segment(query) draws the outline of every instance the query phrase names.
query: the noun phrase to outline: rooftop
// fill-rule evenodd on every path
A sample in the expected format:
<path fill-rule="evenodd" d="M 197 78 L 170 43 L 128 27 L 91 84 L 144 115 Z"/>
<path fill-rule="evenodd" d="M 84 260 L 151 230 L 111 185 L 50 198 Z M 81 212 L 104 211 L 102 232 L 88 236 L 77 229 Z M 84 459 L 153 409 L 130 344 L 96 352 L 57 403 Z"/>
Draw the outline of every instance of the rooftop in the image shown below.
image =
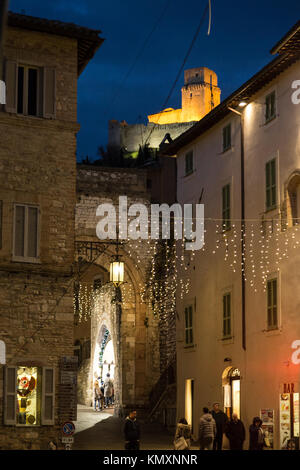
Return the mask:
<path fill-rule="evenodd" d="M 208 114 L 193 126 L 175 139 L 172 143 L 165 145 L 160 152 L 163 155 L 167 155 L 172 156 L 176 154 L 178 150 L 197 138 L 225 117 L 230 113 L 229 107 L 236 107 L 242 101 L 246 101 L 266 85 L 287 68 L 300 59 L 300 22 L 299 20 L 274 47 L 271 51 L 274 55 L 276 52 L 280 52 L 271 62 L 264 67 L 216 107 Z"/>
<path fill-rule="evenodd" d="M 99 35 L 102 31 L 80 26 L 73 23 L 68 23 L 56 20 L 51 20 L 10 12 L 8 12 L 8 17 L 7 22 L 8 26 L 18 28 L 58 35 L 67 37 L 77 39 L 78 43 L 78 74 L 79 76 L 87 64 L 91 59 L 104 40 Z"/>

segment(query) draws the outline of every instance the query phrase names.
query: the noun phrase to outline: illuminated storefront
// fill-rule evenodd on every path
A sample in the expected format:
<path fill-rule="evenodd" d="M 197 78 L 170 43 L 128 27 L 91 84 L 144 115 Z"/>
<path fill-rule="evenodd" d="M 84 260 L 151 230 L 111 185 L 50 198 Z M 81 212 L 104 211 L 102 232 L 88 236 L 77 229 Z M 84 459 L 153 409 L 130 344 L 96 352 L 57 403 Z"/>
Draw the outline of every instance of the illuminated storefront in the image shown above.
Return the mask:
<path fill-rule="evenodd" d="M 292 382 L 291 384 L 283 384 L 283 391 L 285 392 L 280 394 L 279 403 L 279 408 L 280 444 L 280 448 L 283 449 L 290 448 L 294 447 L 299 448 L 299 392 L 295 392 L 295 386 Z"/>
<path fill-rule="evenodd" d="M 37 367 L 21 367 L 17 369 L 17 424 L 24 425 L 29 425 L 31 426 L 40 424 L 41 394 L 41 375 L 39 372 Z"/>
<path fill-rule="evenodd" d="M 241 407 L 240 402 L 240 372 L 238 368 L 229 367 L 224 370 L 222 377 L 223 395 L 224 411 L 230 419 L 233 413 L 237 414 L 238 418 L 240 418 L 240 411 Z"/>
<path fill-rule="evenodd" d="M 15 367 L 11 366 L 6 366 L 5 371 L 5 385 L 4 390 L 5 394 L 4 399 L 5 404 L 4 425 L 28 426 L 54 425 L 55 390 L 54 369 L 50 367 L 37 367 L 24 365 Z"/>

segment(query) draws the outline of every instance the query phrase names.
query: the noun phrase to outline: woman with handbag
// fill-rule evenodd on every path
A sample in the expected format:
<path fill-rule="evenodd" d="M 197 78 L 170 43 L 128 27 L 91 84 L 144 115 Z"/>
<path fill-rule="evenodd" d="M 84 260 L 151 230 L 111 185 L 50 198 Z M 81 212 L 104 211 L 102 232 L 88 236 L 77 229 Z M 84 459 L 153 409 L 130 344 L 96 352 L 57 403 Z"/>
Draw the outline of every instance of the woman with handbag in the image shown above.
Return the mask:
<path fill-rule="evenodd" d="M 191 427 L 187 422 L 185 418 L 181 418 L 178 424 L 177 424 L 175 436 L 174 441 L 174 449 L 177 450 L 188 450 L 190 449 L 191 441 Z"/>

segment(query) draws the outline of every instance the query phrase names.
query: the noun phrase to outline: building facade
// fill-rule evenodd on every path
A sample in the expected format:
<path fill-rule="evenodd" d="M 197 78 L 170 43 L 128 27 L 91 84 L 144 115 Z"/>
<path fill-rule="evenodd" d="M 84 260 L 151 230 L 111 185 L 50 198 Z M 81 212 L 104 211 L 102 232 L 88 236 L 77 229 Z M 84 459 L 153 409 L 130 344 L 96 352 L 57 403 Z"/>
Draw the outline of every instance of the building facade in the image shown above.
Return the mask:
<path fill-rule="evenodd" d="M 217 400 L 229 417 L 236 412 L 245 424 L 248 446 L 249 426 L 255 416 L 260 416 L 267 436 L 273 449 L 284 449 L 292 437 L 299 444 L 300 330 L 300 295 L 298 291 L 300 252 L 299 205 L 300 183 L 299 175 L 300 161 L 299 132 L 300 125 L 299 82 L 300 71 L 299 46 L 300 31 L 298 23 L 271 51 L 276 56 L 271 62 L 192 128 L 166 147 L 165 154 L 177 156 L 177 198 L 180 203 L 204 203 L 205 219 L 204 248 L 187 255 L 187 270 L 181 274 L 190 273 L 191 285 L 189 292 L 183 299 L 177 298 L 177 309 L 180 317 L 177 323 L 177 416 L 185 415 L 197 436 L 199 419 L 204 405 L 210 407 Z"/>
<path fill-rule="evenodd" d="M 77 121 L 77 78 L 102 42 L 99 32 L 71 24 L 9 13 L 4 55 L 4 68 L 6 87 L 6 105 L 1 107 L 0 118 L 1 147 L 0 152 L 1 175 L 0 180 L 1 219 L 0 274 L 0 329 L 1 349 L 0 392 L 0 449 L 46 449 L 50 440 L 59 444 L 62 424 L 69 419 L 76 419 L 76 377 L 77 359 L 73 354 L 73 318 L 74 212 L 76 197 L 76 135 L 79 129 Z"/>

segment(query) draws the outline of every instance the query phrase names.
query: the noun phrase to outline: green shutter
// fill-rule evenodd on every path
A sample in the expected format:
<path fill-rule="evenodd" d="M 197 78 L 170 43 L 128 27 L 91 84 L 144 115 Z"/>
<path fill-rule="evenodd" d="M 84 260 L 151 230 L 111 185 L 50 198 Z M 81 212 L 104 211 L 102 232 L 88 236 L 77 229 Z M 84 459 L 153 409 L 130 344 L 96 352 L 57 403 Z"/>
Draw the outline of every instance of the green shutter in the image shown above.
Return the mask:
<path fill-rule="evenodd" d="M 274 159 L 266 163 L 265 172 L 266 170 L 266 210 L 269 210 L 275 207 L 277 203 L 277 197 L 276 176 L 276 159 Z"/>
<path fill-rule="evenodd" d="M 230 218 L 231 217 L 230 210 L 230 183 L 222 188 L 222 209 L 223 229 L 228 231 L 231 227 L 231 223 Z"/>
<path fill-rule="evenodd" d="M 277 279 L 274 279 L 267 282 L 267 316 L 268 328 L 272 329 L 273 328 L 277 328 L 278 324 L 277 309 Z"/>

